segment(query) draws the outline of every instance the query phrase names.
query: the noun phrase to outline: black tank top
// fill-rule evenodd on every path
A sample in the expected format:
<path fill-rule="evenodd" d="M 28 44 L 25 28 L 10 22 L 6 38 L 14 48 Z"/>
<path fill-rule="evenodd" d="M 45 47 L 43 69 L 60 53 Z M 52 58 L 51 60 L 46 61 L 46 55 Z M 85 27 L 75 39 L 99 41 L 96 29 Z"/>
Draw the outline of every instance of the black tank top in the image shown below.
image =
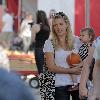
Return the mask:
<path fill-rule="evenodd" d="M 50 32 L 50 27 L 45 25 L 46 26 L 41 26 L 40 31 L 37 33 L 36 34 L 35 43 L 36 41 L 35 46 L 37 48 L 42 48 L 44 45 L 45 41 L 49 38 Z"/>

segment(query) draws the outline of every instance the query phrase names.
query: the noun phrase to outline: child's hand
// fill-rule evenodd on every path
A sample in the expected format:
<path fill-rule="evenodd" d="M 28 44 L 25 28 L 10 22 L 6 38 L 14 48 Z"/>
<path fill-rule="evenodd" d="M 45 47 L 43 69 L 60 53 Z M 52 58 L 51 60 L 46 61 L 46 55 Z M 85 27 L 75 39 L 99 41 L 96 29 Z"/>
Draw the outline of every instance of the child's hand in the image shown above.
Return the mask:
<path fill-rule="evenodd" d="M 88 98 L 88 89 L 87 88 L 80 85 L 79 88 L 80 99 L 84 100 L 87 96 Z"/>
<path fill-rule="evenodd" d="M 82 62 L 78 64 L 73 64 L 73 66 L 82 68 L 83 67 L 83 63 Z"/>

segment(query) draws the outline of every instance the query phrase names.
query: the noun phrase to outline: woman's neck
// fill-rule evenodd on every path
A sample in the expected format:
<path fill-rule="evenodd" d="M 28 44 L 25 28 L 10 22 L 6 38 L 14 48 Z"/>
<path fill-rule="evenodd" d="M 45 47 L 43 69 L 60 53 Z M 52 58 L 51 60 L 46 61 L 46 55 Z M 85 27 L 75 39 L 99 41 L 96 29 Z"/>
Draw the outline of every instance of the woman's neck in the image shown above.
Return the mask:
<path fill-rule="evenodd" d="M 58 43 L 60 44 L 61 43 L 65 43 L 65 37 L 64 36 L 60 36 L 59 38 L 58 36 Z"/>
<path fill-rule="evenodd" d="M 66 49 L 66 44 L 65 37 L 61 37 L 59 38 L 58 39 L 58 47 L 65 49 Z"/>

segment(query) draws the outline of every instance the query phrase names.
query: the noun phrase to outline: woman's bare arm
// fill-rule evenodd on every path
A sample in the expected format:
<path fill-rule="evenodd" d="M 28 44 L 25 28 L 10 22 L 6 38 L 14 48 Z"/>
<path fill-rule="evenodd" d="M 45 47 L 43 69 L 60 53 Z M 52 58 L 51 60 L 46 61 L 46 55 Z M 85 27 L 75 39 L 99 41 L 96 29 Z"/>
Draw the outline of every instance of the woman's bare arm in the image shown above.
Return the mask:
<path fill-rule="evenodd" d="M 56 65 L 54 61 L 55 61 L 54 58 L 54 54 L 50 52 L 46 52 L 45 54 L 47 67 L 48 67 L 49 71 L 56 73 L 63 74 L 80 74 L 81 70 L 81 68 L 80 67 L 68 68 L 63 68 Z"/>

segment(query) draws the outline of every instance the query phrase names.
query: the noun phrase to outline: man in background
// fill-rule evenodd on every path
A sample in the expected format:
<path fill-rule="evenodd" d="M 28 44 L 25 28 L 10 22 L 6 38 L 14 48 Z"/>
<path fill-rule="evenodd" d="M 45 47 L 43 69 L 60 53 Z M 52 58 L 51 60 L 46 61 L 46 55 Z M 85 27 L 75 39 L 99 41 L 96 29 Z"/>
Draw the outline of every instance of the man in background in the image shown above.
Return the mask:
<path fill-rule="evenodd" d="M 9 47 L 10 49 L 10 45 L 13 37 L 14 32 L 13 29 L 14 20 L 13 17 L 13 13 L 6 8 L 5 11 L 5 13 L 2 18 L 2 33 L 0 35 L 1 35 L 0 38 L 4 43 L 8 49 Z"/>

